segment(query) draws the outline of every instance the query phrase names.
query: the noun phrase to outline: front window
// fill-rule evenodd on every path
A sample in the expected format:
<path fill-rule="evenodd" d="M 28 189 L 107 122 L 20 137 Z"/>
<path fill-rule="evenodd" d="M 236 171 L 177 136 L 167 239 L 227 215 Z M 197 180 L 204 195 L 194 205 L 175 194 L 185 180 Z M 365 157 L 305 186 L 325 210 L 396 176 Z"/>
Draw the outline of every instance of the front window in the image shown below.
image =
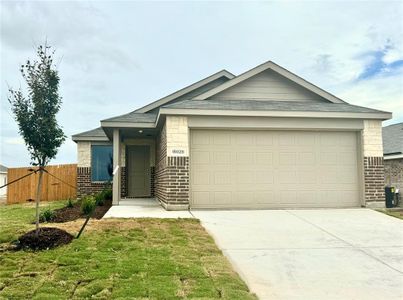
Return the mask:
<path fill-rule="evenodd" d="M 112 146 L 108 145 L 93 145 L 91 148 L 91 181 L 109 181 L 112 179 L 113 161 L 113 153 Z"/>

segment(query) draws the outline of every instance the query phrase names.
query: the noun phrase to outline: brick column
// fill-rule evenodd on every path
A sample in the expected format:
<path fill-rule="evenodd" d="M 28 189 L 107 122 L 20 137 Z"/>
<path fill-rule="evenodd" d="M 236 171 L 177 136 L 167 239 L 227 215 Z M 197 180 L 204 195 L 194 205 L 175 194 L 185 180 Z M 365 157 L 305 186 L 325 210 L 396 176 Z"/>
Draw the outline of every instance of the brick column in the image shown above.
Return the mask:
<path fill-rule="evenodd" d="M 179 209 L 187 209 L 189 204 L 189 157 L 168 157 L 167 172 L 168 181 L 166 203 L 170 206 Z"/>
<path fill-rule="evenodd" d="M 383 157 L 364 157 L 364 171 L 365 193 L 365 197 L 366 203 L 369 207 L 373 204 L 377 204 L 381 206 L 385 200 L 384 189 L 385 185 L 384 178 L 384 166 Z"/>
<path fill-rule="evenodd" d="M 189 205 L 189 147 L 188 145 L 189 131 L 187 123 L 187 117 L 171 116 L 167 116 L 165 124 L 157 140 L 157 158 L 155 172 L 155 195 L 166 210 L 183 210 L 188 209 Z"/>
<path fill-rule="evenodd" d="M 384 170 L 382 137 L 382 122 L 378 120 L 364 120 L 364 129 L 362 135 L 363 145 L 364 173 L 364 194 L 365 206 L 372 207 L 385 207 L 384 189 L 385 185 Z"/>

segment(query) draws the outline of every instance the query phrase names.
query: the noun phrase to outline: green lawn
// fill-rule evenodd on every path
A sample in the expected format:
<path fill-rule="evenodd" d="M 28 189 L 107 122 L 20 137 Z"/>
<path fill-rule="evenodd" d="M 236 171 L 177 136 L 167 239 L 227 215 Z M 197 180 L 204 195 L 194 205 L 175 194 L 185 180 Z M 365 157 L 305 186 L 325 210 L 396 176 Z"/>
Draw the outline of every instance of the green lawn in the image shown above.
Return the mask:
<path fill-rule="evenodd" d="M 82 237 L 66 246 L 42 252 L 21 251 L 15 252 L 0 252 L 0 299 L 184 299 L 256 299 L 232 268 L 212 239 L 201 226 L 197 220 L 189 219 L 134 219 L 128 220 L 111 219 L 107 220 L 91 220 Z M 0 243 L 9 242 L 33 227 L 32 222 L 34 211 L 33 205 L 0 206 Z M 77 233 L 83 220 L 61 224 L 51 224 L 69 231 L 72 235 Z M 56 202 L 49 204 L 53 207 L 61 207 L 63 203 Z"/>
<path fill-rule="evenodd" d="M 390 216 L 397 217 L 395 218 L 403 219 L 403 209 L 401 210 L 396 210 L 382 209 L 378 209 L 380 210 L 376 210 L 378 211 L 386 214 Z"/>

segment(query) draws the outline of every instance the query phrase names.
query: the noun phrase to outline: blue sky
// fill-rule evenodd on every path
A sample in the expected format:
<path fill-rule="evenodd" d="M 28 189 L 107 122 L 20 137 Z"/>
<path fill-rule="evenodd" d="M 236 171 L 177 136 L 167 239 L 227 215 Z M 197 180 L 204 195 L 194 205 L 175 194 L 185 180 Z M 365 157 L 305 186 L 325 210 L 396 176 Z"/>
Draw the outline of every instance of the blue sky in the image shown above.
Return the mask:
<path fill-rule="evenodd" d="M 79 2 L 1 1 L 0 5 L 1 13 L 1 127 L 0 136 L 1 142 L 0 163 L 9 166 L 23 166 L 29 164 L 29 157 L 11 114 L 7 98 L 7 86 L 17 87 L 23 84 L 18 65 L 34 56 L 35 46 L 46 40 L 57 49 L 56 56 L 61 79 L 60 91 L 64 102 L 58 118 L 67 136 L 99 126 L 99 120 L 128 112 L 222 69 L 238 74 L 268 60 L 275 62 L 350 103 L 394 112 L 394 119 L 385 123 L 403 122 L 403 1 L 381 1 L 337 1 L 315 2 L 302 1 L 256 2 L 145 2 L 124 1 Z M 76 162 L 76 146 L 70 139 L 65 142 L 53 163 Z"/>

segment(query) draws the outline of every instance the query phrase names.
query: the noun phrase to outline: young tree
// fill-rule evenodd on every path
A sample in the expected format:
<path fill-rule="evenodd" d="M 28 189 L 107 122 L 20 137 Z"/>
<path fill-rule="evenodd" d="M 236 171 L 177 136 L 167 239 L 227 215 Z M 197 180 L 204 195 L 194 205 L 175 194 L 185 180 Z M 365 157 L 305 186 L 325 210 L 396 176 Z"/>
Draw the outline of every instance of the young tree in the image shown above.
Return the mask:
<path fill-rule="evenodd" d="M 44 168 L 57 153 L 59 148 L 66 138 L 61 127 L 57 124 L 56 115 L 60 109 L 62 101 L 58 91 L 59 83 L 59 76 L 53 61 L 54 52 L 51 47 L 45 44 L 38 47 L 37 52 L 38 59 L 32 62 L 27 60 L 26 64 L 22 65 L 20 71 L 27 85 L 27 95 L 25 96 L 21 89 L 15 90 L 9 88 L 9 95 L 8 99 L 11 105 L 12 111 L 19 127 L 19 131 L 24 140 L 31 157 L 31 164 L 38 167 L 39 177 L 36 195 L 36 234 L 39 235 L 39 208 L 41 187 Z"/>

